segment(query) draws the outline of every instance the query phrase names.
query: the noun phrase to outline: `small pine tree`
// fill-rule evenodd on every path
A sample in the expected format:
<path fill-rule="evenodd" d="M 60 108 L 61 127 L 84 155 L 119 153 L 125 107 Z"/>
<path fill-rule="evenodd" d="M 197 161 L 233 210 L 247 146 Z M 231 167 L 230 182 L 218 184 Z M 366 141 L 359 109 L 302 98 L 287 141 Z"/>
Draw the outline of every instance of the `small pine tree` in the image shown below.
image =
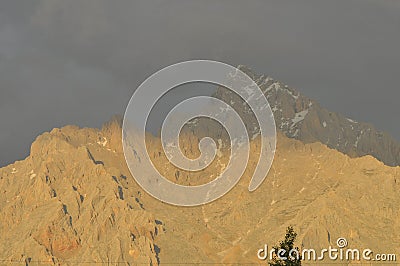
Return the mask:
<path fill-rule="evenodd" d="M 296 239 L 297 235 L 292 226 L 289 226 L 286 231 L 285 239 L 284 240 L 280 242 L 278 246 L 274 246 L 274 255 L 275 255 L 273 259 L 269 264 L 271 266 L 301 266 L 301 261 L 302 257 L 301 257 L 299 248 L 298 247 L 294 248 L 294 243 Z M 278 254 L 279 250 L 285 250 L 284 256 L 282 256 L 288 258 L 285 260 L 281 260 L 278 256 Z M 297 254 L 296 255 L 294 251 L 291 258 L 288 253 L 293 250 L 297 250 Z M 298 253 L 298 258 L 297 256 Z"/>

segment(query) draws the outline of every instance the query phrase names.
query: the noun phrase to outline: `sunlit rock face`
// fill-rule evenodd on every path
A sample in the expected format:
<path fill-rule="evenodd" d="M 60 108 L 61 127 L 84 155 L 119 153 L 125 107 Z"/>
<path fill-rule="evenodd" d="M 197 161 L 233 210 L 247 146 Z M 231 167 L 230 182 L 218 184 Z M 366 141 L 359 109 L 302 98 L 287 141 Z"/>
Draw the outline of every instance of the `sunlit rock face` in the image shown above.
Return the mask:
<path fill-rule="evenodd" d="M 121 128 L 119 120 L 113 120 L 100 130 L 69 126 L 46 133 L 38 137 L 32 145 L 30 157 L 0 169 L 0 230 L 0 252 L 2 259 L 35 265 L 39 261 L 43 264 L 68 264 L 75 265 L 81 262 L 124 263 L 130 265 L 146 265 L 192 263 L 259 263 L 256 252 L 266 244 L 271 246 L 281 240 L 288 225 L 293 225 L 298 234 L 297 245 L 303 248 L 326 248 L 330 245 L 334 245 L 337 238 L 344 236 L 353 248 L 369 248 L 377 252 L 395 252 L 392 245 L 400 240 L 399 200 L 400 184 L 400 168 L 386 166 L 371 156 L 352 158 L 320 143 L 305 144 L 279 133 L 277 151 L 273 165 L 263 184 L 255 191 L 250 193 L 247 188 L 258 157 L 256 152 L 252 153 L 246 172 L 237 185 L 225 196 L 210 204 L 192 208 L 177 207 L 163 203 L 151 197 L 137 185 L 126 166 L 121 143 Z M 223 170 L 226 162 L 225 150 L 221 150 L 217 160 L 204 172 L 192 173 L 180 172 L 166 161 L 159 138 L 148 135 L 148 147 L 154 164 L 169 180 L 186 185 L 197 185 L 213 179 Z M 195 158 L 199 155 L 197 150 L 198 138 L 185 132 L 181 138 L 182 147 L 188 157 Z M 256 137 L 250 144 L 256 150 L 260 146 Z M 301 112 L 308 104 L 293 110 L 293 114 Z M 310 110 L 303 120 L 295 124 L 300 125 L 314 111 Z"/>

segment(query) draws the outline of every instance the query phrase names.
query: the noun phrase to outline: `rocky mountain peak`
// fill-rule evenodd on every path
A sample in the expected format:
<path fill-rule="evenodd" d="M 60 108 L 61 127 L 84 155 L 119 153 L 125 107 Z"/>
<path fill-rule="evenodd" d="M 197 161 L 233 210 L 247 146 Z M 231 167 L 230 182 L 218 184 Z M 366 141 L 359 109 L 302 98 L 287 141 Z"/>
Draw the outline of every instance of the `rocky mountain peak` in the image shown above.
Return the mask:
<path fill-rule="evenodd" d="M 251 77 L 260 87 L 267 99 L 274 114 L 277 129 L 284 133 L 287 137 L 297 139 L 306 143 L 319 142 L 325 144 L 329 147 L 344 153 L 352 157 L 357 157 L 367 155 L 371 155 L 390 166 L 395 166 L 400 165 L 400 143 L 387 133 L 378 130 L 371 124 L 355 121 L 344 116 L 344 115 L 332 112 L 322 107 L 315 101 L 303 95 L 295 89 L 290 87 L 279 81 L 273 79 L 264 75 L 257 75 L 248 68 L 244 66 L 239 66 L 239 68 Z M 244 104 L 240 97 L 225 88 L 219 87 L 215 96 L 230 104 L 238 111 L 242 118 L 248 125 L 247 127 L 250 134 L 258 134 L 259 130 L 255 117 L 248 106 Z"/>

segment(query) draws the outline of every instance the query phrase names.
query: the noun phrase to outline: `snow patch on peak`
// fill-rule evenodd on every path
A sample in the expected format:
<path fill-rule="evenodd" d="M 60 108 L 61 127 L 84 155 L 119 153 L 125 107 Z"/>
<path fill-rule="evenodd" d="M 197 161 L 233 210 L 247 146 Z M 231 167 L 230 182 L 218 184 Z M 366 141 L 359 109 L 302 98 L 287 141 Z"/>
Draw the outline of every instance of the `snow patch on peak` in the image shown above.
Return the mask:
<path fill-rule="evenodd" d="M 309 111 L 307 108 L 306 110 L 304 110 L 295 114 L 294 118 L 292 119 L 293 125 L 294 125 L 304 120 L 304 119 L 307 115 Z"/>
<path fill-rule="evenodd" d="M 293 98 L 296 100 L 299 98 L 299 94 L 297 94 L 290 89 L 287 85 L 284 85 L 277 81 L 276 81 L 269 86 L 267 88 L 264 92 L 264 93 L 272 90 L 279 91 L 281 91 L 288 94 Z"/>
<path fill-rule="evenodd" d="M 349 118 L 346 118 L 349 122 L 353 123 L 357 123 L 357 122 Z"/>

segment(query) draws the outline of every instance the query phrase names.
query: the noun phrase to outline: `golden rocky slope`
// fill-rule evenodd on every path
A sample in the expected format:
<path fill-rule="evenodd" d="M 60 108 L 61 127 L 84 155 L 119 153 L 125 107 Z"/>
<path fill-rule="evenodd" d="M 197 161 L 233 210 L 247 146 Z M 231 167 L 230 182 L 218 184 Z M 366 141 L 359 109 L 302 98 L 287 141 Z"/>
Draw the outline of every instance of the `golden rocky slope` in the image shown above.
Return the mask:
<path fill-rule="evenodd" d="M 101 130 L 69 126 L 42 134 L 32 145 L 30 157 L 0 169 L 0 244 L 1 264 L 8 265 L 13 261 L 28 265 L 49 264 L 77 265 L 84 262 L 88 265 L 96 263 L 115 265 L 119 262 L 128 265 L 177 265 L 185 263 L 239 263 L 265 263 L 258 260 L 256 252 L 266 244 L 272 245 L 281 240 L 288 225 L 293 225 L 299 234 L 297 244 L 303 248 L 326 248 L 330 245 L 335 246 L 337 237 L 346 237 L 350 248 L 370 248 L 375 252 L 400 254 L 399 247 L 395 244 L 400 242 L 400 167 L 387 167 L 373 157 L 351 158 L 319 143 L 307 144 L 279 135 L 277 154 L 269 175 L 259 189 L 251 193 L 247 190 L 253 166 L 258 158 L 252 157 L 247 171 L 237 186 L 222 198 L 210 204 L 198 207 L 176 207 L 158 201 L 147 194 L 137 185 L 126 167 L 121 144 L 121 127 L 116 119 L 105 125 Z M 164 170 L 171 179 L 179 183 L 198 183 L 223 170 L 224 157 L 212 169 L 197 175 L 184 174 L 176 175 L 176 170 L 165 165 L 165 158 L 156 151 L 153 158 L 156 165 Z M 196 142 L 186 136 L 182 140 L 189 153 L 196 154 Z M 159 149 L 158 140 L 154 138 L 150 141 L 150 148 Z M 257 150 L 258 144 L 256 139 L 251 145 Z"/>

